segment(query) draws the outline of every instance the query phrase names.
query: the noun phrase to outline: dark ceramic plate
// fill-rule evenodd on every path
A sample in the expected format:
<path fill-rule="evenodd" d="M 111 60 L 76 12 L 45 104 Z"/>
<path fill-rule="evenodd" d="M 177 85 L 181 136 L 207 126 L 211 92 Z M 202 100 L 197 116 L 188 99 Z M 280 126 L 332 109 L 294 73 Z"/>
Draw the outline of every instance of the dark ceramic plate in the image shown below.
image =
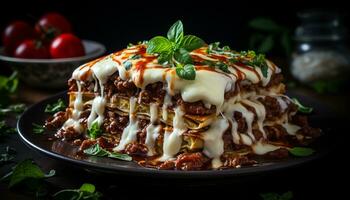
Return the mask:
<path fill-rule="evenodd" d="M 20 136 L 26 145 L 48 156 L 67 162 L 85 169 L 97 172 L 129 175 L 138 176 L 146 176 L 156 178 L 184 178 L 207 179 L 216 178 L 245 176 L 260 173 L 270 172 L 300 165 L 319 158 L 327 153 L 334 145 L 329 138 L 333 130 L 329 125 L 329 116 L 333 116 L 325 109 L 326 108 L 313 99 L 298 97 L 301 101 L 308 105 L 312 105 L 315 109 L 314 114 L 310 116 L 311 125 L 315 127 L 321 127 L 323 131 L 322 135 L 318 140 L 314 142 L 312 146 L 317 152 L 310 157 L 291 157 L 285 160 L 271 161 L 265 161 L 255 166 L 245 167 L 237 169 L 217 170 L 195 171 L 181 171 L 159 170 L 142 167 L 133 162 L 121 161 L 109 158 L 93 157 L 80 157 L 76 155 L 77 149 L 78 148 L 66 142 L 54 139 L 53 132 L 46 131 L 43 135 L 34 134 L 32 130 L 32 123 L 43 124 L 45 120 L 49 115 L 44 112 L 45 106 L 49 103 L 57 102 L 58 98 L 63 98 L 67 103 L 68 99 L 65 91 L 28 108 L 19 119 L 17 126 Z"/>

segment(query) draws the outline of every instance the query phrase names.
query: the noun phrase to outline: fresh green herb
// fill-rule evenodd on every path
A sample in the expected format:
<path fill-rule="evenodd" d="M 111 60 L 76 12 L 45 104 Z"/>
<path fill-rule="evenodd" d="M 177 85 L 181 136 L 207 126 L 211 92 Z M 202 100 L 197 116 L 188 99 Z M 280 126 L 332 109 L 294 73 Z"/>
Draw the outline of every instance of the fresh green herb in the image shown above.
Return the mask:
<path fill-rule="evenodd" d="M 295 147 L 290 149 L 289 150 L 289 151 L 292 155 L 302 157 L 309 156 L 313 154 L 316 151 L 310 148 L 302 147 Z"/>
<path fill-rule="evenodd" d="M 178 65 L 180 66 L 176 67 L 176 72 L 179 77 L 183 79 L 190 80 L 194 80 L 196 76 L 196 74 L 194 66 L 191 64 L 187 64 L 184 66 Z"/>
<path fill-rule="evenodd" d="M 132 61 L 131 63 L 128 59 L 127 61 L 124 61 L 123 64 L 125 69 L 128 70 L 132 67 Z"/>
<path fill-rule="evenodd" d="M 44 133 L 45 129 L 43 125 L 35 124 L 37 123 L 32 123 L 33 127 L 33 133 L 38 134 L 43 134 Z"/>
<path fill-rule="evenodd" d="M 8 77 L 4 76 L 0 76 L 0 107 L 6 106 L 10 104 L 11 103 L 9 95 L 13 94 L 17 89 L 19 80 L 18 82 L 17 72 L 15 71 Z"/>
<path fill-rule="evenodd" d="M 89 148 L 84 150 L 84 153 L 88 155 L 102 157 L 107 157 L 114 158 L 127 161 L 131 161 L 132 159 L 133 158 L 126 154 L 114 153 L 116 152 L 110 152 L 106 150 L 99 146 L 99 144 L 97 143 Z"/>
<path fill-rule="evenodd" d="M 196 36 L 192 35 L 184 35 L 183 25 L 181 21 L 179 20 L 170 27 L 170 28 L 167 34 L 167 38 L 162 36 L 158 36 L 154 37 L 148 42 L 147 53 L 152 54 L 158 54 L 158 62 L 163 65 L 172 67 L 176 67 L 176 71 L 178 76 L 183 79 L 190 80 L 194 80 L 195 74 L 195 68 L 187 66 L 188 67 L 179 67 L 179 63 L 181 66 L 185 66 L 188 64 L 192 64 L 193 60 L 189 54 L 189 52 L 202 47 L 205 43 L 203 40 Z"/>
<path fill-rule="evenodd" d="M 56 112 L 65 110 L 66 106 L 66 105 L 62 99 L 61 98 L 55 103 L 51 104 L 47 104 L 45 110 L 46 113 L 56 113 Z"/>
<path fill-rule="evenodd" d="M 227 64 L 226 64 L 222 62 L 218 62 L 217 65 L 219 68 L 219 69 L 223 71 L 223 72 L 230 73 L 230 70 L 229 72 L 228 68 Z"/>
<path fill-rule="evenodd" d="M 85 183 L 78 189 L 68 189 L 62 190 L 54 194 L 53 197 L 54 200 L 68 200 L 66 199 L 73 200 L 99 200 L 102 196 L 102 194 L 96 190 L 95 186 L 93 184 Z"/>
<path fill-rule="evenodd" d="M 1 153 L 0 156 L 0 166 L 2 166 L 2 165 L 7 163 L 13 161 L 14 157 L 14 154 L 16 154 L 16 150 L 8 146 L 5 149 L 5 153 Z"/>
<path fill-rule="evenodd" d="M 55 175 L 55 170 L 50 170 L 49 174 L 45 174 L 33 161 L 29 160 L 24 160 L 16 165 L 13 170 L 13 171 L 3 177 L 2 180 L 9 180 L 9 187 L 12 187 L 16 185 L 29 179 L 42 179 L 51 177 Z"/>
<path fill-rule="evenodd" d="M 293 103 L 297 105 L 298 107 L 298 111 L 302 112 L 300 113 L 304 113 L 308 114 L 312 112 L 313 110 L 313 108 L 311 107 L 307 107 L 301 104 L 298 99 L 294 98 L 292 98 Z"/>
<path fill-rule="evenodd" d="M 91 137 L 89 138 L 95 139 L 101 135 L 102 134 L 102 130 L 101 130 L 99 125 L 97 121 L 92 124 L 90 129 L 88 129 L 88 135 Z"/>
<path fill-rule="evenodd" d="M 141 55 L 139 54 L 135 54 L 133 55 L 128 59 L 133 60 L 140 59 L 141 57 Z"/>
<path fill-rule="evenodd" d="M 287 192 L 282 194 L 282 195 L 275 193 L 268 193 L 260 194 L 260 196 L 261 196 L 263 200 L 289 200 L 293 199 L 293 193 L 290 191 Z"/>
<path fill-rule="evenodd" d="M 14 113 L 19 114 L 23 112 L 26 108 L 25 104 L 14 104 L 12 105 L 7 106 L 9 107 L 4 108 L 0 108 L 0 115 L 6 114 L 9 113 Z"/>
<path fill-rule="evenodd" d="M 0 121 L 0 139 L 1 139 L 11 134 L 17 133 L 17 130 L 15 128 L 8 126 L 4 120 Z"/>

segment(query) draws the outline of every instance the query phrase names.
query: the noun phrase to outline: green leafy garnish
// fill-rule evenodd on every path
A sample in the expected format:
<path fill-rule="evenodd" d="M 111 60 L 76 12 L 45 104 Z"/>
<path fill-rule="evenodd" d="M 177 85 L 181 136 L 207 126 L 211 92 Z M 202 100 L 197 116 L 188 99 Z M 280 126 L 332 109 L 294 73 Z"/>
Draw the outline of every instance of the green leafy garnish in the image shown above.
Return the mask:
<path fill-rule="evenodd" d="M 263 54 L 256 54 L 255 51 L 249 50 L 250 51 L 246 51 L 236 52 L 231 50 L 230 47 L 226 46 L 220 48 L 220 42 L 216 42 L 214 43 L 209 44 L 208 49 L 208 53 L 211 54 L 219 54 L 228 56 L 228 59 L 230 63 L 235 63 L 240 62 L 242 63 L 250 66 L 259 68 L 261 70 L 262 74 L 265 78 L 268 76 L 268 66 L 266 62 L 265 55 Z M 229 67 L 224 63 L 220 63 L 219 61 L 219 64 L 215 63 L 212 64 L 212 66 L 216 66 L 223 71 L 227 73 L 230 73 L 227 67 Z"/>
<path fill-rule="evenodd" d="M 180 66 L 180 64 L 177 68 L 176 66 L 176 72 L 179 77 L 183 79 L 190 80 L 194 80 L 196 76 L 196 74 L 194 66 L 191 64 L 187 64 L 184 66 Z"/>
<path fill-rule="evenodd" d="M 2 166 L 2 165 L 7 163 L 13 161 L 14 157 L 14 153 L 15 155 L 16 153 L 15 149 L 12 148 L 8 146 L 5 149 L 5 153 L 1 153 L 0 156 L 0 166 Z"/>
<path fill-rule="evenodd" d="M 40 134 L 44 133 L 45 129 L 43 125 L 35 124 L 37 123 L 32 123 L 33 127 L 33 133 L 38 134 Z"/>
<path fill-rule="evenodd" d="M 198 37 L 193 35 L 184 35 L 183 25 L 181 21 L 179 20 L 170 27 L 170 28 L 167 34 L 167 38 L 162 36 L 157 36 L 152 38 L 148 43 L 147 49 L 147 53 L 152 54 L 158 54 L 158 62 L 165 66 L 176 67 L 176 72 L 179 77 L 183 79 L 190 80 L 194 80 L 195 76 L 195 70 L 194 66 L 190 67 L 184 67 L 188 64 L 194 63 L 189 53 L 189 52 L 199 48 L 205 45 L 204 41 Z M 181 65 L 181 67 L 178 66 Z"/>
<path fill-rule="evenodd" d="M 96 191 L 96 189 L 94 185 L 89 183 L 85 183 L 78 189 L 68 189 L 62 190 L 54 194 L 53 197 L 54 200 L 68 200 L 66 199 L 73 200 L 99 200 L 102 196 L 102 194 L 100 192 Z"/>
<path fill-rule="evenodd" d="M 4 76 L 0 76 L 0 107 L 6 106 L 10 104 L 11 102 L 9 95 L 10 95 L 16 92 L 18 85 L 19 79 L 18 81 L 17 72 L 15 71 L 8 77 Z"/>
<path fill-rule="evenodd" d="M 128 60 L 126 61 L 124 61 L 123 64 L 125 69 L 128 70 L 132 67 L 132 63 Z"/>
<path fill-rule="evenodd" d="M 107 157 L 114 158 L 127 161 L 131 161 L 132 159 L 133 158 L 126 154 L 114 153 L 116 152 L 110 152 L 104 149 L 97 143 L 96 144 L 87 149 L 84 150 L 84 153 L 88 155 L 102 157 Z"/>
<path fill-rule="evenodd" d="M 302 112 L 300 113 L 304 113 L 308 114 L 312 112 L 313 110 L 313 108 L 311 107 L 307 107 L 301 104 L 298 99 L 294 98 L 292 98 L 293 103 L 297 105 L 298 107 L 298 111 Z"/>
<path fill-rule="evenodd" d="M 290 191 L 287 192 L 282 194 L 282 195 L 275 193 L 268 193 L 260 194 L 260 196 L 261 196 L 263 200 L 291 200 L 293 197 L 293 193 Z"/>
<path fill-rule="evenodd" d="M 316 151 L 310 148 L 302 147 L 293 147 L 295 148 L 288 149 L 291 154 L 295 156 L 302 157 L 309 156 L 313 154 Z"/>
<path fill-rule="evenodd" d="M 89 138 L 95 139 L 101 135 L 102 134 L 102 130 L 101 130 L 99 125 L 97 121 L 95 121 L 91 126 L 90 130 L 89 128 L 88 131 L 88 135 L 91 137 Z"/>
<path fill-rule="evenodd" d="M 47 104 L 45 110 L 46 113 L 56 113 L 56 112 L 65 110 L 66 106 L 66 105 L 62 99 L 60 99 L 62 98 L 58 99 L 56 103 L 51 104 Z"/>
<path fill-rule="evenodd" d="M 24 160 L 16 165 L 13 170 L 13 171 L 3 177 L 2 180 L 9 180 L 9 187 L 12 187 L 20 183 L 30 179 L 42 179 L 51 177 L 55 175 L 55 170 L 50 170 L 49 174 L 45 174 L 33 161 L 29 160 Z"/>

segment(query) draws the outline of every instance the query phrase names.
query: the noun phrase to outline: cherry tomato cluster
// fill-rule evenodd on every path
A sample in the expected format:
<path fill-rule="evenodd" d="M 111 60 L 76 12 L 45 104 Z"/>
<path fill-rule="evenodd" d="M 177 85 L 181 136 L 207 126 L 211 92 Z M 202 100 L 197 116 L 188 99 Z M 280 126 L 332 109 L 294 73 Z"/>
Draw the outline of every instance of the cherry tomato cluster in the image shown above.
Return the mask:
<path fill-rule="evenodd" d="M 58 58 L 64 58 L 84 56 L 85 54 L 85 50 L 81 40 L 72 33 L 72 27 L 70 22 L 65 17 L 58 13 L 51 12 L 46 14 L 40 18 L 34 27 L 24 21 L 15 21 L 8 25 L 3 32 L 2 41 L 7 55 L 20 58 L 35 58 L 39 59 Z"/>

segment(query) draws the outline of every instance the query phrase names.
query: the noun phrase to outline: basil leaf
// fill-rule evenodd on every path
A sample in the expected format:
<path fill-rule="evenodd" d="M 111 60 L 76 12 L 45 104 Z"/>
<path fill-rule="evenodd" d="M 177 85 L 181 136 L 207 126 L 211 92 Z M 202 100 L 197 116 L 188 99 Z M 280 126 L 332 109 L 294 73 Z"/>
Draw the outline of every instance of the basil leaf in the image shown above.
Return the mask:
<path fill-rule="evenodd" d="M 174 56 L 175 60 L 183 64 L 192 64 L 193 62 L 193 61 L 188 51 L 182 48 L 178 49 L 180 50 L 175 51 Z"/>
<path fill-rule="evenodd" d="M 131 161 L 132 159 L 132 157 L 126 154 L 122 154 L 114 152 L 109 152 L 108 157 L 111 158 L 115 158 L 121 160 L 127 161 Z"/>
<path fill-rule="evenodd" d="M 158 57 L 158 63 L 163 64 L 167 64 L 167 62 L 169 62 L 173 56 L 173 53 L 171 52 L 165 52 L 161 53 Z"/>
<path fill-rule="evenodd" d="M 84 150 L 84 153 L 88 155 L 95 156 L 103 157 L 106 156 L 110 158 L 115 158 L 120 160 L 131 161 L 132 159 L 132 157 L 126 154 L 122 154 L 114 152 L 110 152 L 100 147 L 100 146 L 97 142 L 96 144 L 87 149 Z"/>
<path fill-rule="evenodd" d="M 316 151 L 310 148 L 302 147 L 295 147 L 290 149 L 289 150 L 289 151 L 292 155 L 302 157 L 309 156 L 313 154 Z"/>
<path fill-rule="evenodd" d="M 141 55 L 139 54 L 135 54 L 133 55 L 128 59 L 133 60 L 140 59 L 141 57 Z"/>
<path fill-rule="evenodd" d="M 176 72 L 179 77 L 183 79 L 190 80 L 194 80 L 196 76 L 196 72 L 194 66 L 191 64 L 187 64 L 183 67 L 176 67 Z"/>
<path fill-rule="evenodd" d="M 93 184 L 85 183 L 80 187 L 80 189 L 78 190 L 91 193 L 94 193 L 96 188 L 95 187 Z"/>
<path fill-rule="evenodd" d="M 55 103 L 51 104 L 47 104 L 45 108 L 45 112 L 48 113 L 55 113 L 59 111 L 63 111 L 66 107 L 66 106 L 63 100 L 61 98 Z"/>
<path fill-rule="evenodd" d="M 179 45 L 179 48 L 183 48 L 187 50 L 188 51 L 192 51 L 201 47 L 205 45 L 205 42 L 200 38 L 196 36 L 192 35 L 186 35 L 181 41 Z"/>
<path fill-rule="evenodd" d="M 168 39 L 173 42 L 175 43 L 179 43 L 183 38 L 184 33 L 183 29 L 183 25 L 181 21 L 179 20 L 175 22 L 170 28 L 167 34 Z"/>
<path fill-rule="evenodd" d="M 292 98 L 293 103 L 297 105 L 298 107 L 298 111 L 302 112 L 300 113 L 304 113 L 308 114 L 312 112 L 313 110 L 313 108 L 311 107 L 307 107 L 301 104 L 298 99 L 294 98 Z"/>
<path fill-rule="evenodd" d="M 95 121 L 91 126 L 90 130 L 89 128 L 88 131 L 88 135 L 91 137 L 89 138 L 95 139 L 101 135 L 102 134 L 102 130 L 101 130 L 99 125 L 97 121 Z"/>
<path fill-rule="evenodd" d="M 148 44 L 146 52 L 149 54 L 157 53 L 161 53 L 171 51 L 173 46 L 171 42 L 166 38 L 162 36 L 157 36 L 153 38 L 148 42 Z"/>
<path fill-rule="evenodd" d="M 131 63 L 128 59 L 127 61 L 125 61 L 124 60 L 123 65 L 126 70 L 129 70 L 132 66 L 132 61 Z"/>
<path fill-rule="evenodd" d="M 16 165 L 10 178 L 9 188 L 10 187 L 12 187 L 17 184 L 25 180 L 30 178 L 39 179 L 51 177 L 55 175 L 55 170 L 51 170 L 49 174 L 45 175 L 43 171 L 35 164 L 30 160 L 25 160 Z"/>
<path fill-rule="evenodd" d="M 224 72 L 229 73 L 231 72 L 228 70 L 228 66 L 224 63 L 223 62 L 219 62 L 218 64 L 217 62 L 217 66 L 220 67 L 218 68 Z"/>
<path fill-rule="evenodd" d="M 89 200 L 98 200 L 103 195 L 99 192 L 98 192 L 93 184 L 85 183 L 79 188 L 81 189 L 68 189 L 62 190 L 54 194 L 53 197 L 54 200 L 68 200 L 66 199 L 73 200 L 80 200 L 84 199 Z"/>
<path fill-rule="evenodd" d="M 45 129 L 43 126 L 44 125 L 35 124 L 37 123 L 32 123 L 33 127 L 33 133 L 40 135 L 43 133 L 44 133 Z"/>

